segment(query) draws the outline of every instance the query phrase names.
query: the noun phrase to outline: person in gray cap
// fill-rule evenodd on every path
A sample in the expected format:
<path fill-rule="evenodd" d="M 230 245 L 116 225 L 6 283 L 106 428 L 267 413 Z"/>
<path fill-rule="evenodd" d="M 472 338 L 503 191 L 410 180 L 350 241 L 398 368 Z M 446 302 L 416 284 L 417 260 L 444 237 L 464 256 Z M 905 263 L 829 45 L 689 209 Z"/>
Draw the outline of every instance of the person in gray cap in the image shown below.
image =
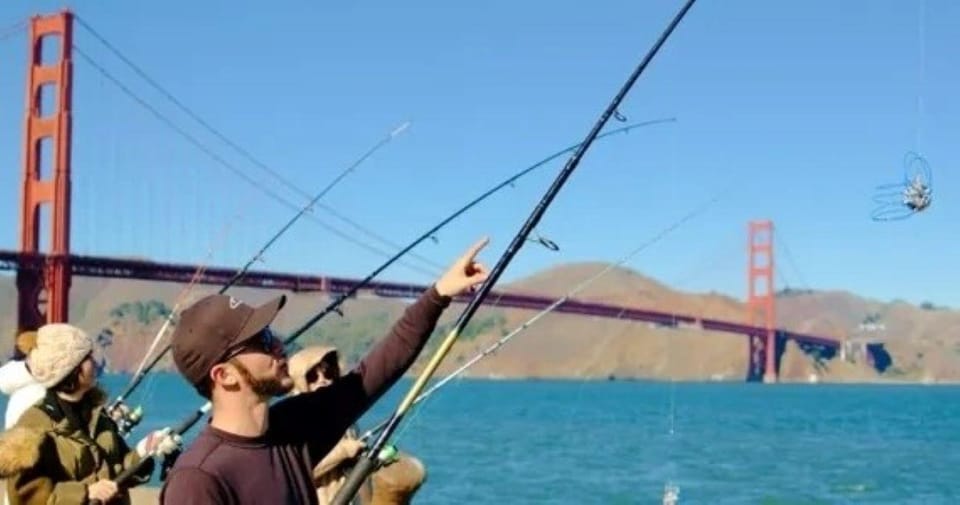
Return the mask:
<path fill-rule="evenodd" d="M 180 374 L 212 404 L 210 422 L 176 461 L 160 493 L 162 505 L 221 504 L 318 504 L 311 469 L 335 446 L 347 428 L 357 421 L 410 367 L 424 347 L 442 313 L 456 295 L 472 290 L 488 278 L 488 270 L 474 258 L 487 243 L 485 238 L 474 244 L 429 288 L 404 313 L 387 334 L 353 369 L 331 386 L 269 403 L 273 398 L 286 395 L 294 385 L 288 370 L 282 341 L 272 334 L 270 325 L 287 300 L 282 295 L 256 308 L 226 295 L 205 296 L 183 312 L 172 338 L 173 359 Z"/>

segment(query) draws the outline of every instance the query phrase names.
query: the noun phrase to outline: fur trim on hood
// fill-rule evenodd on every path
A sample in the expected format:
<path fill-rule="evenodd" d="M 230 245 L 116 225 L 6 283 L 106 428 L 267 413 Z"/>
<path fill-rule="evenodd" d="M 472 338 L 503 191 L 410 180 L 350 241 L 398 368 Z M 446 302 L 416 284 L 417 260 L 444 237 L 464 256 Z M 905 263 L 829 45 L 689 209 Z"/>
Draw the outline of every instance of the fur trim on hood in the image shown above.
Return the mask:
<path fill-rule="evenodd" d="M 45 431 L 35 428 L 17 426 L 0 435 L 0 479 L 9 479 L 22 471 L 35 465 L 40 457 L 41 445 L 45 436 Z"/>
<path fill-rule="evenodd" d="M 34 408 L 27 411 L 21 419 L 20 423 L 12 428 L 0 434 L 0 479 L 8 479 L 23 470 L 34 466 L 40 457 L 41 447 L 48 432 L 57 425 L 42 408 Z M 95 387 L 87 393 L 89 400 L 97 407 L 105 405 L 109 398 L 101 388 Z"/>

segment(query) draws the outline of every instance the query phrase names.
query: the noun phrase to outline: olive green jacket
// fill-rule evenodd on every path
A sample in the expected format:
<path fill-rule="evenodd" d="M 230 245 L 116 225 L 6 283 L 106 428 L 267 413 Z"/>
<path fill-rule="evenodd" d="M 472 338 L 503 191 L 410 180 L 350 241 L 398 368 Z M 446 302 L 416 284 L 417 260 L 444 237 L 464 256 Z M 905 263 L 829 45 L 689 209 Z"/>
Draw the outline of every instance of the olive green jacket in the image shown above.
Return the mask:
<path fill-rule="evenodd" d="M 65 415 L 52 392 L 24 413 L 14 427 L 0 435 L 0 478 L 6 479 L 8 499 L 11 505 L 87 505 L 87 486 L 101 479 L 112 479 L 125 469 L 139 462 L 140 456 L 130 448 L 119 434 L 116 424 L 104 411 L 107 396 L 96 388 L 88 394 L 94 405 L 89 426 L 77 426 L 76 419 Z M 151 461 L 144 464 L 136 479 L 127 486 L 147 483 L 155 465 Z M 129 494 L 123 488 L 110 504 L 130 504 Z"/>

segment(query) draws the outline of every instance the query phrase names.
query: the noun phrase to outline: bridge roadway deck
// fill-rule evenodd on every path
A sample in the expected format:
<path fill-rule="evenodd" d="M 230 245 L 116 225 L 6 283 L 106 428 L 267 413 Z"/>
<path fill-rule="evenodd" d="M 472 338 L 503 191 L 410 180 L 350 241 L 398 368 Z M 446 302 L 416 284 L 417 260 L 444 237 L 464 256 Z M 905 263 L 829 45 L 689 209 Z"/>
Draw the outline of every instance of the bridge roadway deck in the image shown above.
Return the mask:
<path fill-rule="evenodd" d="M 762 328 L 733 322 L 674 313 L 571 299 L 555 308 L 555 312 L 640 321 L 666 327 L 683 327 L 738 334 L 746 336 L 765 334 Z M 73 276 L 133 279 L 188 283 L 196 272 L 197 265 L 160 263 L 147 261 L 104 257 L 72 255 L 69 260 Z M 249 271 L 236 285 L 241 286 L 285 290 L 295 292 L 321 292 L 341 295 L 348 292 L 358 283 L 358 279 L 262 271 Z M 556 299 L 537 295 L 492 291 L 486 299 L 486 305 L 535 310 L 542 310 L 555 303 Z M 360 290 L 359 295 L 371 294 L 382 297 L 403 298 L 414 298 L 428 286 L 423 285 L 378 281 L 374 280 Z M 17 252 L 0 250 L 0 270 L 15 270 L 19 268 L 36 268 L 51 257 L 42 255 L 30 255 Z M 841 343 L 834 338 L 798 333 L 778 328 L 778 335 L 802 344 L 838 349 Z M 236 269 L 209 266 L 197 282 L 212 285 L 223 285 L 236 274 Z M 459 297 L 456 301 L 467 302 L 470 297 Z"/>

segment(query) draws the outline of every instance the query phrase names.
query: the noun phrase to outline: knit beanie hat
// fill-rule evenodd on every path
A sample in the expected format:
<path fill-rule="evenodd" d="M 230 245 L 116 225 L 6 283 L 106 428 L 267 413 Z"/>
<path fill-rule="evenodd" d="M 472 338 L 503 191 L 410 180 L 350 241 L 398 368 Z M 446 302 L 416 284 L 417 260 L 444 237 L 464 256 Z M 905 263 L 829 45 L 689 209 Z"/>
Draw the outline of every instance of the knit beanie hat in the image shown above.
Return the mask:
<path fill-rule="evenodd" d="M 55 386 L 74 370 L 93 350 L 93 340 L 82 330 L 69 324 L 55 323 L 42 326 L 37 331 L 36 347 L 27 356 L 27 365 L 34 378 L 42 385 L 47 388 Z"/>

